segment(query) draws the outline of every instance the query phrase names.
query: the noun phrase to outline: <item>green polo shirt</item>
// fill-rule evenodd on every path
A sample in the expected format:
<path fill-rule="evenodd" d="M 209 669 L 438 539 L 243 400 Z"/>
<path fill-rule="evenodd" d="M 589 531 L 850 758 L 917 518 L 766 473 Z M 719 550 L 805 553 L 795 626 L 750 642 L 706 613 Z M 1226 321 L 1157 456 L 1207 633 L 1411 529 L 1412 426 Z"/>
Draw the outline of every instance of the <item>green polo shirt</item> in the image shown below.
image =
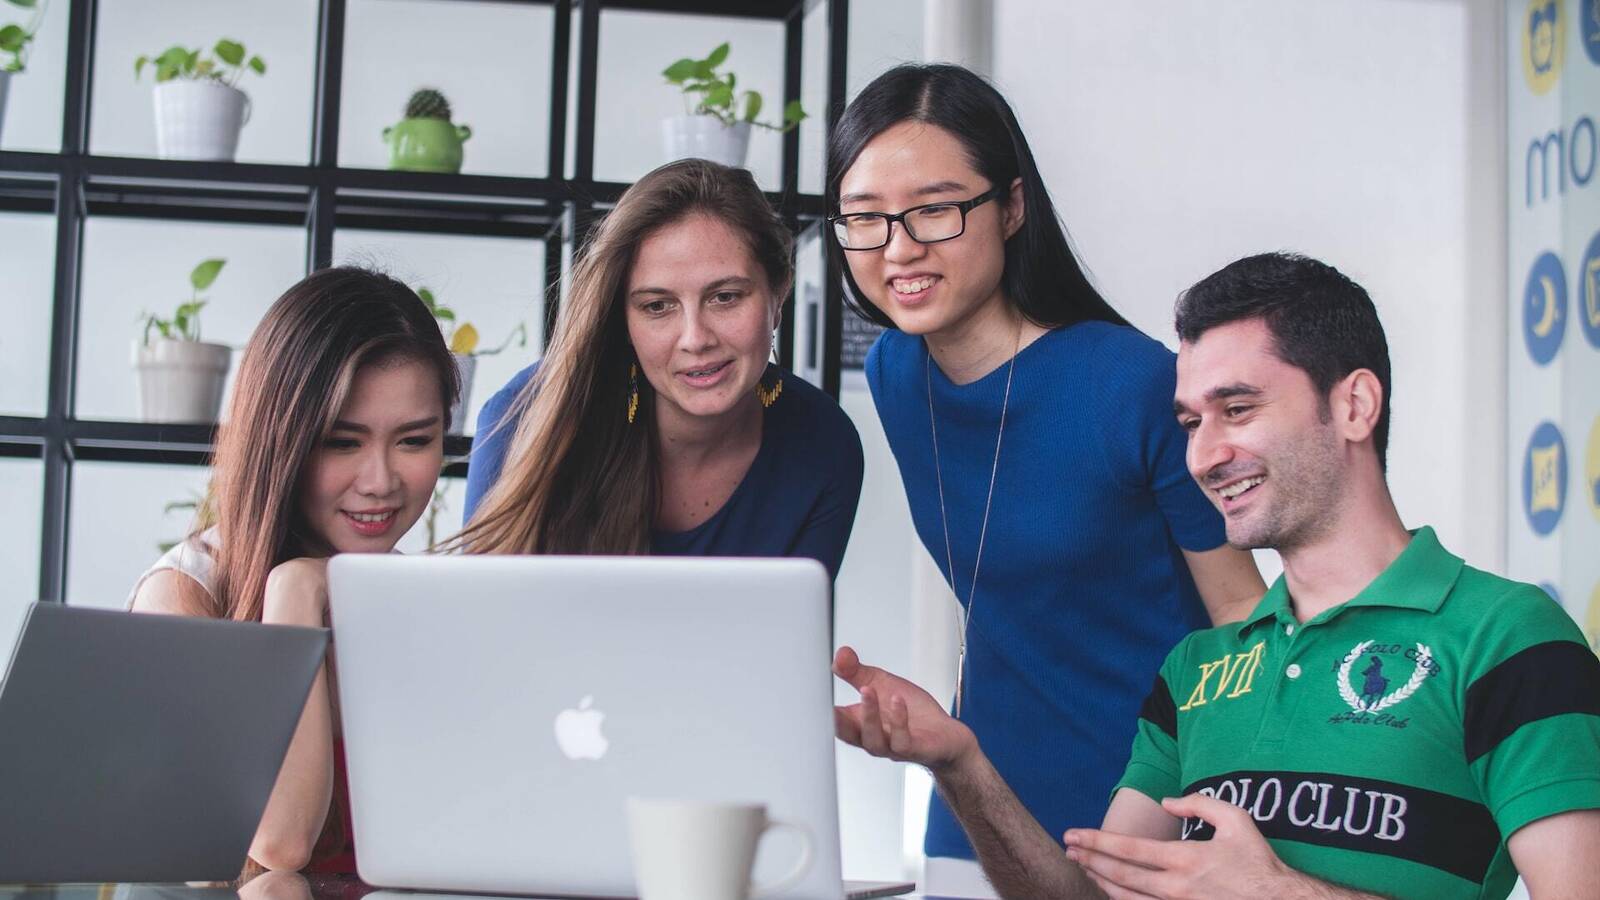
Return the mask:
<path fill-rule="evenodd" d="M 1431 528 L 1421 528 L 1401 555 L 1360 594 L 1302 624 L 1296 621 L 1282 577 L 1245 621 L 1191 634 L 1169 654 L 1142 711 L 1129 765 L 1117 789 L 1129 787 L 1155 799 L 1200 792 L 1247 809 L 1286 864 L 1317 878 L 1382 895 L 1408 898 L 1504 898 L 1516 882 L 1506 840 L 1518 827 L 1569 810 L 1600 808 L 1600 663 L 1573 621 L 1540 589 L 1475 570 L 1441 547 Z M 1191 819 L 1183 826 L 1184 839 L 1208 839 L 1212 827 Z"/>

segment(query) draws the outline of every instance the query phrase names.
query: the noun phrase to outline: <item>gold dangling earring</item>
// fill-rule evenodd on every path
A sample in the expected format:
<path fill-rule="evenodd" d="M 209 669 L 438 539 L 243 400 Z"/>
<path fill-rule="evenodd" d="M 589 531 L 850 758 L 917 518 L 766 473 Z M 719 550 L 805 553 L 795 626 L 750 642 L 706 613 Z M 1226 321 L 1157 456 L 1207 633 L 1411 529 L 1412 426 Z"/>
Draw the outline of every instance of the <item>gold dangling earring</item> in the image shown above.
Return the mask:
<path fill-rule="evenodd" d="M 629 394 L 627 404 L 627 420 L 630 425 L 634 423 L 639 405 L 639 395 L 637 377 L 637 364 L 630 364 L 629 387 Z"/>
<path fill-rule="evenodd" d="M 764 385 L 764 373 L 758 380 L 756 387 L 756 392 L 763 408 L 770 408 L 782 393 L 783 382 L 780 374 L 774 385 L 769 389 Z M 769 360 L 776 364 L 776 346 L 779 334 L 779 330 L 774 328 L 769 345 Z"/>
<path fill-rule="evenodd" d="M 771 388 L 767 388 L 763 381 L 757 379 L 756 392 L 763 408 L 770 408 L 782 394 L 783 382 L 780 375 Z"/>

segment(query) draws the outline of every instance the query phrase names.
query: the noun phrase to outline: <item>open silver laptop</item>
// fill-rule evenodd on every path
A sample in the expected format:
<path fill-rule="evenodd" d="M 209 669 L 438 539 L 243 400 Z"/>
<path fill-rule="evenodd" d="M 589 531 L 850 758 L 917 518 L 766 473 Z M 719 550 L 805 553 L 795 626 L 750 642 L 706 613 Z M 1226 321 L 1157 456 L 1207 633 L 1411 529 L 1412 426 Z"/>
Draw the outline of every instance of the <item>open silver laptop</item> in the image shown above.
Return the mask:
<path fill-rule="evenodd" d="M 327 630 L 140 614 L 40 603 L 30 607 L 0 689 L 0 883 L 227 881 L 239 874 L 329 640 Z"/>
<path fill-rule="evenodd" d="M 575 557 L 413 557 L 343 554 L 330 562 L 329 581 L 358 866 L 363 880 L 379 887 L 504 894 L 630 898 L 634 891 L 624 805 L 629 795 L 765 803 L 771 816 L 805 824 L 816 842 L 816 860 L 790 900 L 840 900 L 848 892 L 841 882 L 830 663 L 830 581 L 814 561 Z M 799 841 L 779 832 L 763 842 L 756 870 L 757 881 L 783 873 L 800 852 Z M 851 885 L 851 897 L 890 896 L 911 885 Z"/>

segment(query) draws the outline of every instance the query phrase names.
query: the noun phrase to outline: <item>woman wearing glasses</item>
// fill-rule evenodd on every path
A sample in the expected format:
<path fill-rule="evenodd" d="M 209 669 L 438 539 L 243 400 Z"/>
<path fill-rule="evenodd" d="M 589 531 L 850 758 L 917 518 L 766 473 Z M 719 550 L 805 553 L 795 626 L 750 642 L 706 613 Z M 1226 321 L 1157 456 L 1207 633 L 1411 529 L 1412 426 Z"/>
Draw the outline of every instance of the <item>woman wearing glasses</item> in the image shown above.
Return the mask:
<path fill-rule="evenodd" d="M 868 383 L 902 475 L 916 529 L 965 610 L 953 712 L 972 729 L 1002 775 L 1049 833 L 1097 824 L 1131 747 L 1140 703 L 1166 653 L 1187 631 L 1242 617 L 1266 589 L 1248 554 L 1225 547 L 1222 518 L 1185 470 L 1185 436 L 1172 415 L 1175 355 L 1128 324 L 1095 290 L 1076 261 L 1013 113 L 996 89 L 968 70 L 946 65 L 907 65 L 881 75 L 851 103 L 830 139 L 826 192 L 836 257 L 844 264 L 851 304 L 886 330 L 866 358 Z M 930 802 L 925 889 L 938 894 L 982 896 L 988 893 L 968 842 L 947 806 L 936 795 Z"/>
<path fill-rule="evenodd" d="M 683 160 L 658 168 L 630 186 L 582 250 L 550 349 L 542 361 L 518 375 L 482 409 L 468 480 L 466 528 L 456 543 L 474 553 L 577 553 L 810 557 L 836 575 L 852 528 L 863 477 L 862 449 L 855 427 L 831 397 L 768 362 L 792 275 L 791 236 L 747 171 L 700 160 Z"/>

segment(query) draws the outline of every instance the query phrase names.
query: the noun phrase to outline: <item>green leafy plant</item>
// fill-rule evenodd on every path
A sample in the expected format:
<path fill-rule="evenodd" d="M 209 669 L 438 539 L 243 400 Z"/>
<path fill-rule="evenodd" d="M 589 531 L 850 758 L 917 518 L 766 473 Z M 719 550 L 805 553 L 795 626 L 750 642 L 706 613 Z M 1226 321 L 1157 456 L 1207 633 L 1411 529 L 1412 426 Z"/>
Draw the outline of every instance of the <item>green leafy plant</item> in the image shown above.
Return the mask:
<path fill-rule="evenodd" d="M 725 41 L 703 59 L 683 58 L 666 68 L 662 73 L 668 83 L 681 88 L 692 114 L 710 115 L 730 126 L 743 122 L 783 133 L 794 128 L 807 117 L 799 100 L 790 101 L 784 108 L 781 123 L 773 124 L 756 121 L 763 108 L 763 98 L 759 92 L 748 90 L 741 92 L 736 89 L 737 79 L 733 72 L 719 73 L 718 68 L 727 60 L 731 45 Z"/>
<path fill-rule="evenodd" d="M 153 64 L 155 80 L 160 83 L 178 79 L 211 80 L 234 88 L 248 70 L 264 76 L 267 66 L 260 56 L 246 56 L 246 49 L 241 43 L 225 38 L 215 44 L 210 55 L 204 55 L 202 50 L 175 45 L 153 57 L 141 55 L 135 61 L 136 79 L 142 76 L 142 71 L 147 64 Z"/>
<path fill-rule="evenodd" d="M 48 0 L 4 0 L 8 5 L 33 12 L 26 24 L 8 23 L 0 27 L 0 71 L 16 73 L 25 69 L 29 47 L 41 24 Z"/>
<path fill-rule="evenodd" d="M 480 337 L 476 328 L 469 322 L 459 321 L 453 309 L 437 301 L 432 291 L 426 287 L 418 287 L 417 294 L 438 322 L 452 353 L 473 356 L 487 356 L 499 354 L 516 341 L 519 348 L 526 346 L 527 338 L 526 322 L 520 323 L 500 345 L 492 349 L 482 350 L 478 349 Z"/>
<path fill-rule="evenodd" d="M 141 313 L 140 317 L 144 324 L 143 342 L 146 347 L 150 344 L 152 331 L 159 332 L 160 336 L 167 339 L 194 341 L 200 340 L 199 312 L 210 301 L 200 296 L 200 292 L 212 286 L 225 263 L 226 259 L 215 258 L 202 261 L 190 272 L 190 281 L 194 291 L 191 298 L 179 304 L 170 320 L 151 313 Z"/>

